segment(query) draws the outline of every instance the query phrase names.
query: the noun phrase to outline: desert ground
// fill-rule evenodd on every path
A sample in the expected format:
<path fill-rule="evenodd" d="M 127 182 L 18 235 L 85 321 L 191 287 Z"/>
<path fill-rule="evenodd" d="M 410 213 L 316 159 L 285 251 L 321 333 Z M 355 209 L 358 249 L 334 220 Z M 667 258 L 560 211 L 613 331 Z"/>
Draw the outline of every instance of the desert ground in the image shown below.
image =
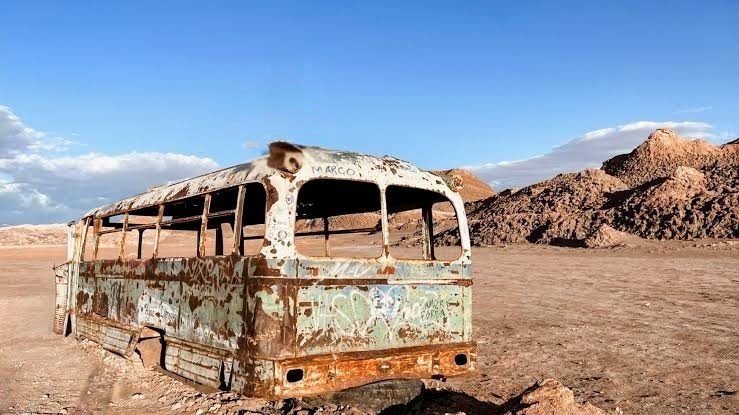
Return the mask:
<path fill-rule="evenodd" d="M 607 249 L 566 248 L 529 244 L 474 248 L 474 328 L 479 347 L 477 375 L 428 383 L 431 390 L 425 393 L 422 413 L 501 413 L 501 404 L 538 380 L 554 378 L 574 391 L 577 402 L 588 402 L 610 413 L 637 414 L 739 414 L 739 241 L 701 240 L 660 242 L 643 241 Z M 263 413 L 265 407 L 278 412 L 308 414 L 316 412 L 310 405 L 293 401 L 271 403 L 196 388 L 157 371 L 146 370 L 90 344 L 52 334 L 51 327 L 54 299 L 52 264 L 64 262 L 65 247 L 0 247 L 0 413 L 212 413 L 237 406 L 245 413 Z M 338 407 L 338 413 L 359 413 L 359 409 Z"/>

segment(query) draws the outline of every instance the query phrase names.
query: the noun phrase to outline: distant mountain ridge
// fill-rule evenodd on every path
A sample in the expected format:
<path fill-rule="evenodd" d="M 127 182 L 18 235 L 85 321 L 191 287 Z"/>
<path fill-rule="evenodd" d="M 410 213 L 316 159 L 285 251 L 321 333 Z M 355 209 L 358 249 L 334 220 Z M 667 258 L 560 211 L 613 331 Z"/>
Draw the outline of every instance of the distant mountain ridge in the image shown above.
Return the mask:
<path fill-rule="evenodd" d="M 27 224 L 0 227 L 0 247 L 35 246 L 67 245 L 67 224 L 41 224 L 37 225 Z"/>

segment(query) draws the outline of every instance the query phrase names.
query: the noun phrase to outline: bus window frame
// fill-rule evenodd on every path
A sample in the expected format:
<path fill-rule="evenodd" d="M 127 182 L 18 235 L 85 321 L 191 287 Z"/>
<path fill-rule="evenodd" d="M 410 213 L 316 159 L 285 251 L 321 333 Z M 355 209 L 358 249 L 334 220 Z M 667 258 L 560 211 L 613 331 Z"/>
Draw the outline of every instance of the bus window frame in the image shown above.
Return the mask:
<path fill-rule="evenodd" d="M 118 246 L 118 254 L 115 261 L 125 257 L 125 246 L 126 232 L 134 230 L 139 231 L 137 250 L 137 260 L 142 260 L 172 258 L 182 258 L 180 257 L 165 257 L 159 256 L 159 251 L 161 239 L 161 231 L 169 225 L 180 223 L 200 221 L 198 245 L 195 256 L 188 256 L 184 258 L 206 257 L 205 252 L 207 238 L 206 233 L 209 219 L 230 215 L 234 217 L 233 222 L 223 222 L 232 224 L 234 236 L 229 252 L 226 252 L 225 245 L 221 255 L 213 255 L 207 257 L 218 257 L 231 255 L 246 256 L 254 256 L 260 254 L 244 255 L 244 246 L 243 241 L 247 239 L 262 239 L 261 251 L 267 236 L 267 193 L 263 182 L 259 180 L 253 180 L 236 185 L 214 190 L 185 198 L 157 204 L 131 209 L 100 217 L 91 216 L 86 219 L 86 226 L 90 228 L 90 220 L 92 224 L 93 239 L 89 248 L 85 242 L 81 251 L 83 256 L 86 249 L 93 249 L 93 254 L 88 262 L 103 260 L 98 258 L 100 235 L 120 232 L 121 236 L 117 242 Z M 266 198 L 263 205 L 264 219 L 262 224 L 265 228 L 263 234 L 258 236 L 243 237 L 243 218 L 248 196 L 247 187 L 251 185 L 260 185 Z M 167 204 L 199 197 L 204 197 L 203 209 L 200 214 L 168 220 L 164 220 L 164 212 Z M 237 189 L 235 208 L 211 212 L 210 207 L 212 195 L 217 192 L 232 189 Z M 134 211 L 153 206 L 158 206 L 158 215 L 155 223 L 128 226 L 128 220 L 129 214 Z M 141 258 L 141 233 L 148 229 L 155 229 L 153 254 L 150 258 Z M 105 219 L 123 215 L 124 220 L 121 226 L 110 230 L 101 230 Z"/>
<path fill-rule="evenodd" d="M 457 207 L 450 197 L 444 193 L 439 191 L 426 188 L 400 184 L 388 183 L 383 190 L 383 197 L 385 200 L 385 216 L 387 224 L 387 247 L 387 257 L 397 261 L 402 261 L 426 263 L 453 263 L 462 260 L 464 256 L 464 248 L 460 239 L 460 255 L 451 260 L 435 259 L 435 236 L 433 228 L 433 205 L 437 203 L 449 203 L 454 211 L 456 226 L 461 235 L 460 221 Z M 423 248 L 423 255 L 430 254 L 431 259 L 417 258 L 399 258 L 392 256 L 389 249 L 390 245 L 389 212 L 387 202 L 387 191 L 389 187 L 395 187 L 421 190 L 441 195 L 445 200 L 436 202 L 429 205 L 427 209 L 421 206 L 421 217 L 423 224 L 421 231 L 424 238 L 423 245 L 429 244 L 428 248 Z M 397 213 L 409 211 L 414 209 L 409 210 L 394 212 Z M 428 238 L 424 237 L 428 234 Z"/>
<path fill-rule="evenodd" d="M 375 181 L 317 176 L 309 179 L 302 183 L 295 191 L 296 206 L 292 215 L 293 245 L 295 254 L 299 258 L 321 261 L 331 260 L 356 261 L 378 261 L 386 257 L 387 245 L 386 230 L 386 208 L 383 185 Z M 382 249 L 379 256 L 375 257 L 357 257 L 335 256 L 330 255 L 329 235 L 334 234 L 361 233 L 366 231 L 375 230 L 375 228 L 360 228 L 349 230 L 342 230 L 331 232 L 326 228 L 330 225 L 330 218 L 319 218 L 324 220 L 324 231 L 296 232 L 297 220 L 303 220 L 298 218 L 298 210 L 297 206 L 300 201 L 300 192 L 304 185 L 318 180 L 340 181 L 372 184 L 377 187 L 380 200 L 380 217 L 382 240 Z M 325 247 L 326 256 L 317 256 L 304 254 L 297 248 L 296 237 L 311 236 L 314 235 L 324 235 Z M 374 212 L 358 212 L 357 214 Z"/>

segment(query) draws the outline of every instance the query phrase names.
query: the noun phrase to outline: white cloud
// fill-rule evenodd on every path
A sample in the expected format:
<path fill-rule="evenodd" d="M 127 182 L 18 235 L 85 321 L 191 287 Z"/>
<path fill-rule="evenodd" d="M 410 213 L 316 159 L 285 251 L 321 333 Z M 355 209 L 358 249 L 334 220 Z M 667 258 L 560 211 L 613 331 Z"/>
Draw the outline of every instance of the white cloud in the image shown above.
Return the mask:
<path fill-rule="evenodd" d="M 44 139 L 32 143 L 28 146 L 28 150 L 35 152 L 39 151 L 56 152 L 60 152 L 68 150 L 71 146 L 78 143 L 71 140 L 65 139 L 61 137 L 45 137 Z"/>
<path fill-rule="evenodd" d="M 53 152 L 59 152 L 68 150 L 75 142 L 65 138 L 52 135 L 47 132 L 34 129 L 25 125 L 19 116 L 13 113 L 9 107 L 0 105 L 0 158 L 7 157 L 29 151 L 32 152 L 42 151 Z"/>
<path fill-rule="evenodd" d="M 713 109 L 713 107 L 711 106 L 703 106 L 701 107 L 697 107 L 687 108 L 675 111 L 676 114 L 691 113 L 699 113 L 709 111 Z"/>
<path fill-rule="evenodd" d="M 54 202 L 46 195 L 37 190 L 23 184 L 6 182 L 0 182 L 0 224 L 5 225 L 11 224 L 26 223 L 30 221 L 45 221 L 49 218 L 53 218 L 59 221 L 67 220 L 72 218 L 74 213 L 72 209 L 59 203 Z"/>
<path fill-rule="evenodd" d="M 49 153 L 51 151 L 65 149 L 73 142 L 60 138 L 49 138 L 47 134 L 28 127 L 6 107 L 0 107 L 0 224 L 64 222 L 73 219 L 91 208 L 143 191 L 152 186 L 201 174 L 216 169 L 219 165 L 212 159 L 175 153 L 137 152 L 115 155 L 93 153 L 71 156 Z"/>
<path fill-rule="evenodd" d="M 46 133 L 38 131 L 24 125 L 20 118 L 16 115 L 7 106 L 0 106 L 0 157 L 4 157 L 24 151 L 30 147 L 41 143 Z"/>
<path fill-rule="evenodd" d="M 716 137 L 712 132 L 712 125 L 701 122 L 678 122 L 670 121 L 664 122 L 641 121 L 618 126 L 591 131 L 553 148 L 550 152 L 522 160 L 497 162 L 467 168 L 497 189 L 514 188 L 526 186 L 552 177 L 559 173 L 579 171 L 589 167 L 600 167 L 602 162 L 616 155 L 630 152 L 635 147 L 645 140 L 650 133 L 657 128 L 672 128 L 684 137 L 712 139 Z"/>

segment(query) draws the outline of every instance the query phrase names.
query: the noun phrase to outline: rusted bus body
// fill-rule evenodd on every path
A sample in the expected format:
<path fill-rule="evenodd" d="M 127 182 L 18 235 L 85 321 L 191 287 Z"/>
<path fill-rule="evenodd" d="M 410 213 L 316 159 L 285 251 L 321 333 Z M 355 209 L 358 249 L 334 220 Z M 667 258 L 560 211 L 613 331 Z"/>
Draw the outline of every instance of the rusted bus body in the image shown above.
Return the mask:
<path fill-rule="evenodd" d="M 282 144 L 273 146 L 269 155 L 249 163 L 163 187 L 94 210 L 72 225 L 70 261 L 59 274 L 68 274 L 67 303 L 60 308 L 68 312 L 66 332 L 98 342 L 107 349 L 123 355 L 133 354 L 144 328 L 156 330 L 163 337 L 162 359 L 164 368 L 196 382 L 259 397 L 276 398 L 310 395 L 393 378 L 427 378 L 463 375 L 474 370 L 476 350 L 471 334 L 471 265 L 469 241 L 462 199 L 442 178 L 397 159 Z M 364 202 L 364 187 L 352 194 L 332 193 L 336 185 L 352 187 L 352 183 L 363 183 L 378 187 L 379 203 L 365 208 L 379 210 L 379 224 L 375 231 L 381 235 L 381 252 L 375 259 L 306 255 L 296 248 L 296 235 L 301 235 L 296 218 L 324 217 L 327 253 L 330 217 L 357 212 Z M 432 195 L 423 213 L 431 212 L 431 201 L 448 200 L 455 210 L 462 242 L 459 258 L 443 261 L 434 259 L 433 222 L 425 216 L 421 259 L 397 259 L 391 253 L 388 188 L 405 197 L 395 211 L 414 205 L 416 195 Z M 200 223 L 190 225 L 198 234 L 197 252 L 187 257 L 164 257 L 159 254 L 162 233 L 177 219 L 166 214 L 169 204 L 204 196 Z M 151 257 L 142 257 L 140 230 L 137 256 L 127 252 L 126 230 L 148 228 L 156 235 Z M 120 228 L 121 238 L 117 259 L 98 259 L 99 241 L 106 225 Z M 228 246 L 220 239 L 214 255 L 207 255 L 208 227 L 219 220 L 233 225 L 233 242 Z M 251 256 L 245 253 L 243 225 L 256 220 L 264 223 L 261 248 Z M 217 192 L 232 188 L 236 207 L 213 213 Z M 264 188 L 264 215 L 247 209 L 255 183 Z M 301 205 L 301 189 L 309 182 L 319 183 L 317 198 Z M 129 224 L 136 212 L 147 212 L 157 219 L 146 225 Z M 113 226 L 107 218 L 122 214 L 123 222 Z M 408 188 L 428 193 L 403 193 Z"/>

